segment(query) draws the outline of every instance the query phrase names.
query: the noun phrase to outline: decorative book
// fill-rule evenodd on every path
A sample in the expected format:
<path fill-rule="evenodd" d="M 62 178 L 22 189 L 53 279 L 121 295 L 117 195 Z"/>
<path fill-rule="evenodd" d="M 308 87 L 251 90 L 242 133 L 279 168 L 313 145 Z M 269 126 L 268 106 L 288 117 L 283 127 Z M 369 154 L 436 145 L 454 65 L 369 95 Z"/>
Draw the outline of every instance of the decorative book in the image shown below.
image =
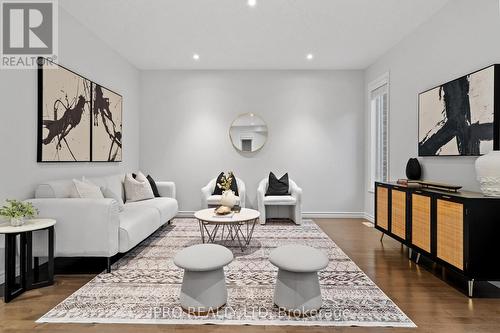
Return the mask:
<path fill-rule="evenodd" d="M 407 186 L 409 188 L 426 188 L 430 189 L 446 191 L 451 192 L 456 192 L 462 188 L 462 186 L 446 184 L 434 182 L 417 180 L 398 179 L 396 183 L 403 186 Z"/>

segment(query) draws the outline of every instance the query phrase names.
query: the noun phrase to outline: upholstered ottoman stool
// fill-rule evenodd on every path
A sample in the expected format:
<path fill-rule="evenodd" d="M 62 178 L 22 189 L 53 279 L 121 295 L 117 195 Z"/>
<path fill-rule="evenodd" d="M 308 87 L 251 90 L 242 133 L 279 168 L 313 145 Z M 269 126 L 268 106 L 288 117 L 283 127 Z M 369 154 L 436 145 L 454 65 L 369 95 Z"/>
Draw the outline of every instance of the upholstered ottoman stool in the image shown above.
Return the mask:
<path fill-rule="evenodd" d="M 279 268 L 274 294 L 274 303 L 280 308 L 294 315 L 307 315 L 320 309 L 322 305 L 322 300 L 320 287 L 317 272 L 323 269 L 328 265 L 329 259 L 325 254 L 314 248 L 298 244 L 296 245 L 288 245 L 280 247 L 272 251 L 270 255 L 270 262 L 274 265 Z"/>
<path fill-rule="evenodd" d="M 184 269 L 184 274 L 180 297 L 180 303 L 182 308 L 189 313 L 197 315 L 203 315 L 209 312 L 213 312 L 225 305 L 227 301 L 227 291 L 223 267 L 230 263 L 233 259 L 233 255 L 231 251 L 222 246 L 214 244 L 200 244 L 185 248 L 175 255 L 174 260 L 175 265 Z"/>

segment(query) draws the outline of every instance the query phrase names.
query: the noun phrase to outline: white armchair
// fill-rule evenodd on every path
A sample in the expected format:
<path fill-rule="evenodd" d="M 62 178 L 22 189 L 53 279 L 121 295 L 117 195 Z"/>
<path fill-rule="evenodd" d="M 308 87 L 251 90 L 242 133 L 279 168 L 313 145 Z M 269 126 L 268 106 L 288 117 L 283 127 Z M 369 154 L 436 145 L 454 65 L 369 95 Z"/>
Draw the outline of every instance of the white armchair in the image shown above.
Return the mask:
<path fill-rule="evenodd" d="M 201 204 L 202 208 L 208 208 L 209 205 L 213 206 L 218 205 L 221 199 L 221 195 L 212 195 L 215 189 L 217 178 L 213 178 L 207 185 L 201 189 Z M 237 205 L 245 209 L 246 194 L 246 190 L 245 183 L 241 179 L 237 178 L 236 179 L 238 190 Z"/>
<path fill-rule="evenodd" d="M 271 196 L 265 196 L 268 188 L 268 178 L 265 178 L 260 182 L 257 190 L 258 208 L 260 215 L 260 224 L 265 224 L 267 218 L 290 218 L 298 225 L 302 224 L 302 211 L 301 207 L 302 195 L 302 191 L 293 180 L 289 180 L 289 195 Z"/>

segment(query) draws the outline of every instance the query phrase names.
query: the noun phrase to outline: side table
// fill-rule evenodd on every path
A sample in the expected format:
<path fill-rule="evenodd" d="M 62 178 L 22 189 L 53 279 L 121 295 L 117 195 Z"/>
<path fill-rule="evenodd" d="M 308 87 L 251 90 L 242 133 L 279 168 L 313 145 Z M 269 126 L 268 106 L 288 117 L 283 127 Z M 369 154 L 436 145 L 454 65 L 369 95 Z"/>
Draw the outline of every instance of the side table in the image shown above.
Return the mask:
<path fill-rule="evenodd" d="M 57 220 L 51 219 L 31 219 L 26 221 L 24 225 L 15 227 L 7 223 L 0 224 L 0 234 L 5 234 L 5 279 L 3 291 L 4 302 L 9 302 L 26 291 L 42 287 L 48 286 L 53 284 L 54 270 L 54 226 Z M 43 281 L 38 281 L 39 273 L 39 263 L 36 257 L 33 264 L 32 238 L 32 231 L 48 230 L 48 260 L 47 267 L 48 269 L 47 280 Z M 20 243 L 19 246 L 19 271 L 20 275 L 17 279 L 16 272 L 16 262 L 17 236 L 19 236 Z"/>

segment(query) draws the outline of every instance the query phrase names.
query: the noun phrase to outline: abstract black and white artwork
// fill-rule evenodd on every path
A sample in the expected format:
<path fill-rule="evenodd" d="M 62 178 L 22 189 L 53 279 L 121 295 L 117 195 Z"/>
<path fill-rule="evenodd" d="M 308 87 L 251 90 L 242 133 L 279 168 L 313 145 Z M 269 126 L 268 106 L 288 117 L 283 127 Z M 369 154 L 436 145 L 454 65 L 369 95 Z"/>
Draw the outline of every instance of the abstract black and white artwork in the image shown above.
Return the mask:
<path fill-rule="evenodd" d="M 93 116 L 92 121 L 92 161 L 118 162 L 122 160 L 122 96 L 93 82 L 92 87 L 93 104 L 92 111 Z"/>
<path fill-rule="evenodd" d="M 98 84 L 93 82 L 66 68 L 39 57 L 38 82 L 38 139 L 37 162 L 122 162 L 122 96 Z"/>
<path fill-rule="evenodd" d="M 419 156 L 437 156 L 441 155 L 454 156 L 477 156 L 487 153 L 493 149 L 495 134 L 495 65 L 454 80 L 422 93 L 419 96 Z"/>
<path fill-rule="evenodd" d="M 90 132 L 91 82 L 83 77 L 61 66 L 45 61 L 39 68 L 39 97 L 38 152 L 38 162 L 85 162 L 91 160 Z"/>

